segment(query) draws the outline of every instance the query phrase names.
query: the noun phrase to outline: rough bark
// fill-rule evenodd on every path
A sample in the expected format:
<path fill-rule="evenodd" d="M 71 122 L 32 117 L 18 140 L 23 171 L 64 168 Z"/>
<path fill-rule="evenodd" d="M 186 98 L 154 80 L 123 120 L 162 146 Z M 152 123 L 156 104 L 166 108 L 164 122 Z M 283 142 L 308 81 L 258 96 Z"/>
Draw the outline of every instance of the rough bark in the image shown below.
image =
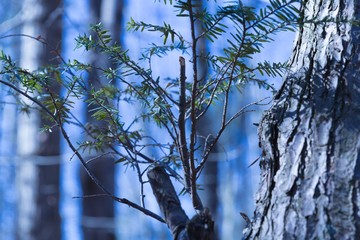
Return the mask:
<path fill-rule="evenodd" d="M 333 22 L 305 24 L 300 29 L 291 64 L 292 68 L 275 98 L 272 106 L 264 115 L 259 130 L 260 141 L 263 151 L 263 158 L 260 164 L 262 171 L 261 185 L 257 197 L 257 205 L 253 222 L 246 231 L 245 239 L 357 239 L 360 235 L 359 200 L 360 158 L 359 152 L 360 146 L 360 69 L 359 28 L 343 21 Z M 304 15 L 307 19 L 329 17 L 339 20 L 348 20 L 359 17 L 359 1 L 344 0 L 310 1 L 302 1 Z"/>
<path fill-rule="evenodd" d="M 61 219 L 59 213 L 59 168 L 60 156 L 59 133 L 57 128 L 53 128 L 51 133 L 49 132 L 39 134 L 39 128 L 47 122 L 34 112 L 29 115 L 19 115 L 18 130 L 18 154 L 22 159 L 19 165 L 17 173 L 17 182 L 19 191 L 18 228 L 19 230 L 17 234 L 20 239 L 61 239 Z M 45 46 L 38 42 L 28 38 L 22 38 L 21 51 L 21 66 L 30 70 L 34 70 L 41 66 L 51 63 L 55 59 L 55 54 L 51 52 L 56 45 L 60 43 L 62 34 L 60 1 L 39 1 L 29 0 L 24 2 L 25 20 L 23 27 L 23 33 L 36 37 L 40 37 L 46 41 L 49 45 Z M 55 93 L 59 91 L 59 86 L 52 86 L 51 91 Z"/>
<path fill-rule="evenodd" d="M 208 208 L 206 208 L 196 215 L 190 220 L 188 218 L 181 206 L 181 204 L 176 192 L 168 175 L 162 167 L 156 166 L 149 170 L 147 174 L 151 187 L 158 203 L 161 211 L 165 217 L 166 222 L 173 235 L 173 239 L 178 240 L 210 240 L 214 239 L 214 224 Z"/>

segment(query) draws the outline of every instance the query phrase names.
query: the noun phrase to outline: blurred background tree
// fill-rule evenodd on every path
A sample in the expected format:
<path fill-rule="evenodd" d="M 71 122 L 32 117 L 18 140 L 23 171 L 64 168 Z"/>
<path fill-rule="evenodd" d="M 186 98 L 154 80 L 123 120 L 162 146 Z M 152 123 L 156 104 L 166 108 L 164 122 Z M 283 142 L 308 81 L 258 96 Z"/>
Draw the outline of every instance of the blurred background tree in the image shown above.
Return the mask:
<path fill-rule="evenodd" d="M 114 201 L 110 198 L 97 197 L 83 198 L 82 224 L 83 228 L 84 239 L 110 239 L 115 239 Z M 123 2 L 115 0 L 90 0 L 89 4 L 90 10 L 90 23 L 96 23 L 101 22 L 113 37 L 113 42 L 121 43 L 122 20 Z M 98 158 L 91 163 L 91 169 L 99 179 L 109 190 L 114 191 L 114 186 L 115 180 L 114 176 L 115 170 L 113 159 L 106 156 Z M 100 194 L 101 192 L 96 185 L 88 176 L 85 171 L 81 168 L 81 176 L 82 190 L 84 195 Z M 97 54 L 96 52 L 92 52 L 89 56 L 91 65 L 106 68 L 112 67 L 114 69 L 118 68 L 105 56 Z M 94 70 L 88 75 L 88 84 L 92 86 L 96 91 L 108 83 L 100 71 Z M 106 123 L 97 121 L 93 118 L 91 108 L 87 107 L 86 116 L 88 124 L 102 128 L 106 127 Z M 96 157 L 96 155 L 101 155 L 101 152 L 94 152 L 86 158 L 90 159 Z M 100 207 L 93 207 L 95 206 L 102 206 Z"/>
<path fill-rule="evenodd" d="M 17 222 L 17 237 L 21 239 L 60 239 L 61 233 L 61 224 L 59 210 L 59 205 L 60 187 L 59 183 L 60 161 L 60 141 L 59 132 L 56 128 L 52 133 L 46 132 L 39 132 L 40 127 L 50 123 L 37 112 L 31 111 L 31 103 L 28 108 L 21 109 L 16 119 L 8 120 L 17 122 L 16 128 L 17 138 L 16 151 L 18 158 L 16 169 L 16 181 L 18 193 L 17 204 L 18 213 Z M 20 38 L 19 55 L 19 65 L 24 68 L 31 70 L 35 70 L 49 64 L 58 64 L 58 60 L 54 51 L 61 51 L 62 27 L 62 1 L 41 1 L 25 0 L 20 10 L 22 19 L 21 32 L 24 36 L 38 37 L 52 43 L 57 49 L 53 49 L 36 41 L 29 41 L 28 37 Z M 54 82 L 50 87 L 56 92 L 60 92 L 60 86 Z M 21 100 L 30 103 L 28 99 L 22 98 Z"/>

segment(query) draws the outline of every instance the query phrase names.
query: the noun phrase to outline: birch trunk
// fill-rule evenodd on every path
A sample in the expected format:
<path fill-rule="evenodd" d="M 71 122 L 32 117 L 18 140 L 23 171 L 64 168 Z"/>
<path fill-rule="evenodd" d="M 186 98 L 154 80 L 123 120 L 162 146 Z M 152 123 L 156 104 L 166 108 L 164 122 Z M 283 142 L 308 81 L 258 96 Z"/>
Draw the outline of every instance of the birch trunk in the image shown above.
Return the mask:
<path fill-rule="evenodd" d="M 17 129 L 17 153 L 20 159 L 17 169 L 18 203 L 18 228 L 17 237 L 20 239 L 60 239 L 61 225 L 61 221 L 59 213 L 59 166 L 60 158 L 59 133 L 57 128 L 52 129 L 52 133 L 44 133 L 40 134 L 40 127 L 47 122 L 40 118 L 39 112 L 31 111 L 30 115 L 20 114 L 18 118 Z M 55 55 L 50 53 L 48 46 L 54 46 L 61 41 L 61 10 L 59 7 L 60 1 L 50 1 L 28 0 L 23 2 L 24 20 L 22 28 L 22 33 L 35 37 L 41 37 L 49 44 L 46 46 L 30 38 L 22 37 L 20 65 L 24 68 L 31 70 L 35 70 L 41 66 L 52 63 Z M 58 86 L 54 86 L 50 89 L 55 92 L 60 90 Z M 26 101 L 32 106 L 28 99 L 23 99 Z"/>
<path fill-rule="evenodd" d="M 360 174 L 360 83 L 359 78 L 360 74 L 359 27 L 343 22 L 336 22 L 305 24 L 300 29 L 291 64 L 292 67 L 276 97 L 272 106 L 263 117 L 259 130 L 260 141 L 263 149 L 263 158 L 260 164 L 262 171 L 261 185 L 258 194 L 254 220 L 245 232 L 245 239 L 357 239 L 360 235 L 360 216 L 359 212 L 360 198 L 359 186 Z M 359 17 L 360 5 L 359 1 L 345 0 L 309 1 L 303 1 L 303 10 L 305 18 L 310 19 L 314 18 L 319 20 L 325 17 L 344 20 L 348 20 Z"/>

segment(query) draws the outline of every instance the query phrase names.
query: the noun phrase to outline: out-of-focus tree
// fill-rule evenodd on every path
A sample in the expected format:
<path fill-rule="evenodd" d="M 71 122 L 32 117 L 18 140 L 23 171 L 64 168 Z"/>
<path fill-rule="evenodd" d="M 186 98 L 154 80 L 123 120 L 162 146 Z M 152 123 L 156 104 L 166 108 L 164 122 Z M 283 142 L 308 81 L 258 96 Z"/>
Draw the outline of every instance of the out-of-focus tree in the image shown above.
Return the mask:
<path fill-rule="evenodd" d="M 17 158 L 15 153 L 16 151 L 16 130 L 17 106 L 13 97 L 6 94 L 7 90 L 4 86 L 0 86 L 0 161 L 0 224 L 0 234 L 3 239 L 14 240 L 17 230 L 17 222 L 16 211 L 17 207 L 16 202 L 17 194 L 14 190 L 16 187 L 16 168 Z M 20 29 L 19 13 L 21 8 L 20 4 L 16 1 L 9 3 L 2 1 L 0 3 L 3 6 L 0 10 L 0 36 L 2 37 L 9 34 L 19 33 Z M 15 59 L 19 58 L 20 49 L 18 47 L 20 43 L 20 38 L 7 38 L 5 37 L 0 39 L 0 48 L 4 51 L 9 52 Z"/>
<path fill-rule="evenodd" d="M 87 197 L 83 199 L 82 223 L 84 239 L 105 239 L 115 239 L 114 205 L 114 201 L 110 198 L 96 197 Z M 112 36 L 114 42 L 120 44 L 120 38 L 122 22 L 122 13 L 123 5 L 122 1 L 110 0 L 90 0 L 90 22 L 93 23 L 101 22 L 109 31 Z M 94 151 L 89 154 L 88 159 L 93 159 L 89 165 L 90 168 L 99 179 L 110 191 L 114 192 L 114 173 L 115 171 L 114 160 L 111 156 L 103 155 L 98 151 Z M 94 69 L 89 73 L 88 80 L 89 88 L 96 92 L 105 86 L 110 84 L 114 85 L 116 82 L 109 83 L 100 70 Z M 90 64 L 102 68 L 117 68 L 116 64 L 110 61 L 107 56 L 98 53 L 94 51 L 89 54 L 90 60 Z M 87 176 L 86 172 L 82 170 L 82 176 L 81 180 L 84 195 L 94 195 L 102 193 L 93 181 Z M 87 125 L 96 128 L 107 128 L 107 121 L 99 121 L 92 117 L 93 110 L 90 105 L 87 110 Z M 100 155 L 102 157 L 95 157 Z"/>
<path fill-rule="evenodd" d="M 219 158 L 220 154 L 219 143 L 213 147 L 213 148 L 209 155 L 209 160 L 205 166 L 204 166 L 201 178 L 203 190 L 199 192 L 203 200 L 205 206 L 207 206 L 211 212 L 214 220 L 218 220 L 219 214 L 219 186 L 218 164 L 224 159 Z M 213 134 L 215 134 L 213 126 L 217 124 L 219 119 L 212 116 L 221 113 L 221 106 L 216 107 L 210 113 L 199 119 L 197 132 L 200 145 L 203 146 L 199 154 L 204 154 L 210 146 L 214 140 Z M 208 38 L 201 38 L 198 42 L 198 76 L 200 84 L 205 84 L 208 80 L 208 75 L 210 75 L 209 68 L 206 60 L 206 56 L 209 42 Z M 206 31 L 200 21 L 196 23 L 196 29 L 200 32 Z M 209 1 L 198 0 L 196 3 L 208 8 Z M 217 226 L 215 224 L 215 235 L 219 234 Z"/>
<path fill-rule="evenodd" d="M 17 234 L 20 239 L 60 239 L 61 234 L 60 231 L 61 222 L 59 212 L 59 169 L 60 157 L 59 132 L 58 128 L 51 128 L 52 132 L 48 131 L 40 132 L 40 127 L 53 125 L 45 115 L 39 115 L 39 112 L 33 110 L 32 103 L 27 98 L 23 97 L 18 100 L 25 102 L 20 111 L 17 124 L 18 128 L 17 153 L 20 158 L 17 171 L 17 183 L 19 195 L 18 202 L 18 229 Z M 23 2 L 22 14 L 24 14 L 22 26 L 22 36 L 21 40 L 20 65 L 23 69 L 24 73 L 19 72 L 18 74 L 24 74 L 36 70 L 42 71 L 47 65 L 58 64 L 58 52 L 60 52 L 62 32 L 62 26 L 61 22 L 62 18 L 62 1 L 51 1 L 27 0 Z M 50 92 L 58 93 L 60 89 L 60 85 L 55 81 L 51 81 L 45 86 Z M 28 93 L 35 96 L 36 92 Z M 52 43 L 50 48 L 46 43 Z M 50 74 L 48 78 L 56 77 Z M 45 69 L 43 74 L 47 74 Z"/>

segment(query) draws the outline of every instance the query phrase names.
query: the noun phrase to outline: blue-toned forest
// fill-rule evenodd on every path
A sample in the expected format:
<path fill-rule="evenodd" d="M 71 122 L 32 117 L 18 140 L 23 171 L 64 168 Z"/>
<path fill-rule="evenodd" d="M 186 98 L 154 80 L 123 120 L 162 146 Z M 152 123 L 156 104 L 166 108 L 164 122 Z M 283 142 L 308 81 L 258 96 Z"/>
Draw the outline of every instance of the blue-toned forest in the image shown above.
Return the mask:
<path fill-rule="evenodd" d="M 8 240 L 21 239 L 173 239 L 167 225 L 126 204 L 114 200 L 103 192 L 84 169 L 77 154 L 82 154 L 91 171 L 103 185 L 117 197 L 126 199 L 158 215 L 162 215 L 145 173 L 148 169 L 147 165 L 132 164 L 135 158 L 142 162 L 142 154 L 162 162 L 169 163 L 170 168 L 181 173 L 181 166 L 164 159 L 162 155 L 171 156 L 173 148 L 164 146 L 172 141 L 164 127 L 156 121 L 154 110 L 137 101 L 131 101 L 119 94 L 120 101 L 114 103 L 116 114 L 121 117 L 121 124 L 132 133 L 139 150 L 129 153 L 134 158 L 128 159 L 126 145 L 96 145 L 95 137 L 84 130 L 89 125 L 106 129 L 109 125 L 95 122 L 96 119 L 104 120 L 93 102 L 88 95 L 67 97 L 71 82 L 74 78 L 81 79 L 84 88 L 113 86 L 108 89 L 126 89 L 126 84 L 119 79 L 136 83 L 142 75 L 121 70 L 114 72 L 120 76 L 118 80 L 105 82 L 95 67 L 118 70 L 116 65 L 105 53 L 85 49 L 92 31 L 90 26 L 99 23 L 111 36 L 111 41 L 120 45 L 130 59 L 135 59 L 139 66 L 148 67 L 159 85 L 169 87 L 168 95 L 178 94 L 176 87 L 172 90 L 171 81 L 179 78 L 179 56 L 184 57 L 186 64 L 187 85 L 192 81 L 192 67 L 191 43 L 184 40 L 184 46 L 177 42 L 176 36 L 171 47 L 165 48 L 172 40 L 171 30 L 168 39 L 164 41 L 165 29 L 162 34 L 150 27 L 137 31 L 129 28 L 129 22 L 144 23 L 161 26 L 167 24 L 185 39 L 191 39 L 192 34 L 189 19 L 177 16 L 179 9 L 173 6 L 180 1 L 116 0 L 47 1 L 34 0 L 15 1 L 0 0 L 0 49 L 18 66 L 25 70 L 16 70 L 16 74 L 23 76 L 40 68 L 41 77 L 49 72 L 50 79 L 62 79 L 61 84 L 49 86 L 58 96 L 71 102 L 62 128 L 74 146 L 73 150 L 68 141 L 51 121 L 43 117 L 44 113 L 36 104 L 20 94 L 9 91 L 9 86 L 0 83 L 0 239 Z M 205 206 L 209 207 L 215 222 L 215 231 L 219 239 L 240 239 L 247 222 L 242 215 L 253 216 L 260 175 L 259 160 L 261 153 L 258 142 L 257 127 L 264 110 L 271 105 L 273 94 L 282 84 L 281 74 L 263 74 L 257 71 L 251 78 L 264 80 L 269 86 L 250 80 L 226 91 L 227 113 L 237 117 L 224 130 L 214 146 L 208 141 L 216 132 L 224 112 L 224 96 L 219 94 L 218 100 L 213 102 L 203 118 L 198 123 L 196 133 L 193 137 L 196 151 L 193 158 L 200 159 L 207 150 L 206 143 L 211 145 L 205 165 L 195 161 L 202 168 L 197 179 L 198 193 Z M 258 53 L 240 61 L 245 66 L 256 66 L 261 62 L 287 62 L 293 46 L 294 32 L 286 31 L 273 34 L 268 42 L 264 42 Z M 216 37 L 199 41 L 199 57 L 209 53 L 221 56 L 232 35 L 233 22 L 229 19 L 222 22 L 225 31 Z M 183 188 L 182 181 L 172 180 L 183 208 L 189 217 L 196 214 L 192 200 Z M 234 3 L 230 1 L 199 1 L 193 1 L 211 13 L 216 13 L 218 6 L 226 6 Z M 216 76 L 216 71 L 199 58 L 199 77 Z M 257 13 L 269 3 L 264 0 L 251 0 L 241 2 Z M 42 102 L 42 96 L 17 83 L 12 83 L 23 92 Z M 186 120 L 183 126 L 185 131 L 191 132 L 190 120 Z M 164 46 L 156 49 L 151 59 L 146 57 L 154 46 Z M 147 121 L 133 120 L 150 112 Z M 250 107 L 238 116 L 236 111 L 246 106 Z M 137 130 L 143 135 L 141 140 L 136 139 Z M 189 86 L 184 92 L 189 98 L 191 90 Z M 175 150 L 174 156 L 185 154 L 180 150 Z M 197 33 L 201 32 L 201 25 L 195 26 Z M 56 70 L 50 69 L 52 65 L 60 66 Z M 56 103 L 55 108 L 50 111 L 56 117 Z M 150 102 L 160 99 L 148 97 Z M 0 67 L 3 72 L 6 66 L 2 63 Z M 184 139 L 191 143 L 192 136 Z M 170 110 L 178 114 L 175 107 Z M 183 114 L 192 116 L 190 111 Z M 213 96 L 209 93 L 204 98 Z"/>

